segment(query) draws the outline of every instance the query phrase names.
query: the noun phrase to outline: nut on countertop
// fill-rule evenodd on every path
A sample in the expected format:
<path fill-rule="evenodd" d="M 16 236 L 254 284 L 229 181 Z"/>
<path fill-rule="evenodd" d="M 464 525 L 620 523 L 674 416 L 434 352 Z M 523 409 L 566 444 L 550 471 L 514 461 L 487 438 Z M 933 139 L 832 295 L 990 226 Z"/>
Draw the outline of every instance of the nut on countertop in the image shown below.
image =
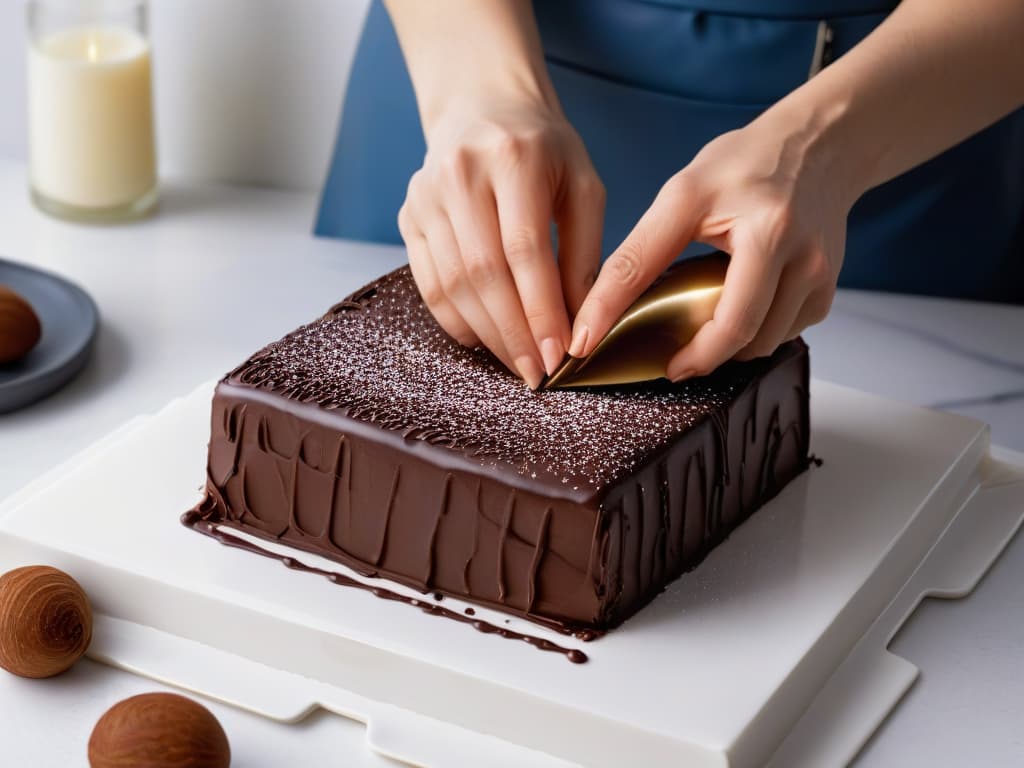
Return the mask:
<path fill-rule="evenodd" d="M 31 678 L 52 677 L 69 669 L 86 651 L 92 636 L 92 611 L 87 595 L 74 579 L 60 570 L 47 566 L 26 566 L 0 576 L 0 667 L 16 675 Z"/>
<path fill-rule="evenodd" d="M 105 713 L 94 728 L 88 747 L 90 768 L 227 768 L 230 764 L 230 746 L 226 735 L 218 720 L 208 709 L 186 697 L 169 693 L 150 693 L 132 697 L 117 704 Z"/>

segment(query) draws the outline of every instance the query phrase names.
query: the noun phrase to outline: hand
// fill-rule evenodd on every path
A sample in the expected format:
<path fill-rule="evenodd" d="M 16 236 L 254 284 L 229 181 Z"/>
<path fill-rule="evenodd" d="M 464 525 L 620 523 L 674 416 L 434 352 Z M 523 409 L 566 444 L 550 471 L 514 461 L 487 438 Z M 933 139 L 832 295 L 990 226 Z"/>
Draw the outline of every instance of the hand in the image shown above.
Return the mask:
<path fill-rule="evenodd" d="M 843 257 L 846 219 L 853 200 L 845 197 L 836 178 L 831 176 L 828 155 L 804 117 L 795 131 L 792 122 L 767 113 L 748 127 L 722 135 L 705 146 L 687 167 L 669 179 L 631 233 L 605 264 L 576 318 L 570 354 L 583 357 L 595 347 L 614 322 L 692 240 L 704 242 L 732 254 L 723 290 L 714 315 L 670 362 L 667 375 L 674 381 L 709 373 L 729 358 L 748 359 L 772 354 L 777 346 L 828 315 Z"/>
<path fill-rule="evenodd" d="M 467 109 L 449 109 L 428 131 L 428 150 L 422 168 L 413 175 L 397 221 L 409 253 L 411 270 L 427 306 L 447 333 L 464 346 L 484 344 L 533 388 L 562 362 L 570 340 L 568 307 L 577 311 L 592 281 L 599 262 L 605 191 L 577 134 L 557 109 L 541 104 L 492 97 Z M 558 264 L 553 256 L 551 221 L 558 223 Z"/>

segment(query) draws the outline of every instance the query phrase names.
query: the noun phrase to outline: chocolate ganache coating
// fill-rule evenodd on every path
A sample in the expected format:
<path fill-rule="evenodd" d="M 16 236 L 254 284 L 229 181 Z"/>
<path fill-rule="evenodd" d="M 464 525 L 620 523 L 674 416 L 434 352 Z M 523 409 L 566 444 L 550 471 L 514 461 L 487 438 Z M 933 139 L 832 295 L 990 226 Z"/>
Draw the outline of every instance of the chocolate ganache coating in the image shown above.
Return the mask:
<path fill-rule="evenodd" d="M 464 349 L 442 332 L 420 299 L 408 268 L 401 268 L 357 292 L 317 320 L 259 351 L 218 384 L 213 403 L 206 500 L 186 521 L 231 527 L 341 562 L 363 574 L 383 576 L 425 592 L 436 591 L 570 629 L 605 629 L 628 618 L 683 572 L 696 565 L 727 534 L 808 465 L 808 349 L 800 339 L 783 345 L 771 358 L 725 366 L 711 376 L 677 384 L 662 381 L 617 388 L 531 391 L 486 351 Z"/>

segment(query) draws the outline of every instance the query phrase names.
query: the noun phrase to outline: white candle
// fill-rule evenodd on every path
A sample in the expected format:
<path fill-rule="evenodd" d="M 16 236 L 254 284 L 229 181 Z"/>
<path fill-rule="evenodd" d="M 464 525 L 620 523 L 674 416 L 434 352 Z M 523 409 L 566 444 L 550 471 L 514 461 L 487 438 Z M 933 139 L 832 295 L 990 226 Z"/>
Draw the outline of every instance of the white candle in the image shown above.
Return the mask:
<path fill-rule="evenodd" d="M 31 146 L 30 177 L 35 193 L 63 205 L 86 209 L 112 209 L 133 204 L 156 190 L 156 169 L 152 110 L 150 46 L 144 37 L 129 28 L 70 28 L 36 40 L 29 48 L 29 130 Z"/>

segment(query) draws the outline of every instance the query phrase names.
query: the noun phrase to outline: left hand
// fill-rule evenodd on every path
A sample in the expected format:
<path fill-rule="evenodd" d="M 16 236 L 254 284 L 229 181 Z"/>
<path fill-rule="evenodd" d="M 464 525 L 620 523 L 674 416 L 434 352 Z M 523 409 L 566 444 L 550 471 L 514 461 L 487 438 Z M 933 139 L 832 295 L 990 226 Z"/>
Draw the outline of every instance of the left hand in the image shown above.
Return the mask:
<path fill-rule="evenodd" d="M 726 133 L 707 144 L 689 165 L 669 179 L 628 237 L 606 261 L 575 319 L 570 355 L 588 355 L 624 311 L 693 240 L 706 243 L 732 254 L 723 290 L 713 317 L 671 360 L 667 374 L 673 381 L 709 373 L 730 358 L 745 359 L 769 355 L 781 344 L 828 315 L 844 253 L 847 214 L 855 198 L 845 192 L 835 173 L 829 149 L 805 116 L 786 119 L 768 112 L 745 128 Z"/>

